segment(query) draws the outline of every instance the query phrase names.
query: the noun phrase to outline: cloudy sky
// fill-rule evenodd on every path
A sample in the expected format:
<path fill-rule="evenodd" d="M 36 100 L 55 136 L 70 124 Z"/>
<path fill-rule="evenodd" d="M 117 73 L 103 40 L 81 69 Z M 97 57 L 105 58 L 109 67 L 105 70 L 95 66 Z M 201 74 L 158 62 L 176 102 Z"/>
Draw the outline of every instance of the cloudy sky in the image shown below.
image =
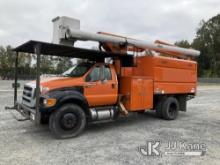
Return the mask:
<path fill-rule="evenodd" d="M 183 39 L 191 41 L 195 35 L 196 28 L 202 19 L 206 20 L 220 12 L 220 0 L 149 0 L 69 0 L 0 0 L 0 45 L 9 45 L 16 46 L 30 39 L 46 41 L 51 41 L 52 37 L 52 18 L 59 16 L 67 16 L 76 18 L 81 20 L 81 29 L 92 32 L 103 31 L 115 33 L 147 40 L 152 40 L 159 39 L 171 42 Z"/>

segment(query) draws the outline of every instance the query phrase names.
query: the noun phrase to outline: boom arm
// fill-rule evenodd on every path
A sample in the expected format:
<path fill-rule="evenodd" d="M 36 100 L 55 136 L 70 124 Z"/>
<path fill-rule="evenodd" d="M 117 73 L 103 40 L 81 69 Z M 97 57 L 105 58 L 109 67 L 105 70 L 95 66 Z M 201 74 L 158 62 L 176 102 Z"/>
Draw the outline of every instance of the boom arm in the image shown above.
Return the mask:
<path fill-rule="evenodd" d="M 131 45 L 144 49 L 148 49 L 160 52 L 176 52 L 184 55 L 193 56 L 199 56 L 200 54 L 200 52 L 196 50 L 190 49 L 181 48 L 176 46 L 167 45 L 154 43 L 155 42 L 137 40 L 128 38 L 124 38 L 113 36 L 109 36 L 102 34 L 98 34 L 85 32 L 80 30 L 70 29 L 68 28 L 66 31 L 65 36 L 67 40 L 77 40 L 88 41 L 88 40 L 92 41 L 105 42 L 117 44 L 126 45 Z"/>
<path fill-rule="evenodd" d="M 85 41 L 96 41 L 102 43 L 109 43 L 118 45 L 133 46 L 137 48 L 143 49 L 146 50 L 153 50 L 159 52 L 172 54 L 174 55 L 191 56 L 195 57 L 200 55 L 200 52 L 196 50 L 183 48 L 172 45 L 162 43 L 147 41 L 145 41 L 134 39 L 129 38 L 115 35 L 103 33 L 91 33 L 79 30 L 79 21 L 76 20 L 71 18 L 65 18 L 64 20 L 69 20 L 64 22 L 62 19 L 61 21 L 62 17 L 61 18 L 57 17 L 54 23 L 57 24 L 56 22 L 58 21 L 61 23 L 60 24 L 57 29 L 53 29 L 56 31 L 58 30 L 58 37 L 59 43 L 63 43 L 64 44 L 68 43 L 69 44 L 73 43 L 78 40 Z M 75 21 L 78 25 L 77 27 L 73 24 Z M 70 24 L 71 21 L 74 22 Z"/>

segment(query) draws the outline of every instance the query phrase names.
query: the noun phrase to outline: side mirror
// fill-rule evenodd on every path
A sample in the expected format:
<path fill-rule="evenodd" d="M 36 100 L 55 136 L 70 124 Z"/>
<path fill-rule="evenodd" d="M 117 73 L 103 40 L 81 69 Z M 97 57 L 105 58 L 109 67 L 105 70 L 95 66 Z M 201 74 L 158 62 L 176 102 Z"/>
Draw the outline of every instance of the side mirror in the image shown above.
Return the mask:
<path fill-rule="evenodd" d="M 101 80 L 102 82 L 106 80 L 104 76 L 101 76 Z"/>
<path fill-rule="evenodd" d="M 107 83 L 108 80 L 106 79 L 104 79 L 100 81 L 104 84 Z"/>

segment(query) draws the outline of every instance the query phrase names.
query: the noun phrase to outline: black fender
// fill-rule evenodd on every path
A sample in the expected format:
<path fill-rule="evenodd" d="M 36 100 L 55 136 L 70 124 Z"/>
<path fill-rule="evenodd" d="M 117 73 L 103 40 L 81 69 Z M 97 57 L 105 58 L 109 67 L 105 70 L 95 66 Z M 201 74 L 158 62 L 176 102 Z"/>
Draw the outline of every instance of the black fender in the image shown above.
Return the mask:
<path fill-rule="evenodd" d="M 44 109 L 43 111 L 51 113 L 52 112 L 58 109 L 63 105 L 67 103 L 73 103 L 78 105 L 82 107 L 82 108 L 85 112 L 88 117 L 90 116 L 89 105 L 87 101 L 87 100 L 83 94 L 83 90 L 78 87 L 72 87 L 74 88 L 60 89 L 54 90 L 47 93 L 46 97 L 55 98 L 57 100 L 56 105 L 48 109 Z"/>

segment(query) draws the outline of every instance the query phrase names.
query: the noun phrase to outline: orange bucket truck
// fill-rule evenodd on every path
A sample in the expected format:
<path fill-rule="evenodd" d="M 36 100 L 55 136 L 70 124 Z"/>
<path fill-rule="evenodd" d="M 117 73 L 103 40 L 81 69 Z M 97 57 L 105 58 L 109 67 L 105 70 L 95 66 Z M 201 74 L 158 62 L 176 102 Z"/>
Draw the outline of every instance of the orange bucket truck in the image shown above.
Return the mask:
<path fill-rule="evenodd" d="M 186 111 L 187 101 L 196 95 L 197 77 L 197 63 L 194 59 L 201 53 L 197 50 L 181 48 L 161 41 L 152 42 L 140 40 L 103 32 L 91 33 L 80 30 L 80 21 L 72 18 L 64 17 L 57 17 L 53 20 L 54 26 L 53 39 L 52 43 L 31 40 L 15 48 L 16 55 L 15 66 L 15 76 L 14 107 L 6 107 L 9 109 L 15 109 L 21 113 L 25 118 L 23 120 L 29 119 L 37 124 L 44 123 L 49 123 L 49 128 L 54 135 L 59 138 L 68 138 L 77 136 L 81 133 L 89 122 L 98 122 L 117 119 L 120 115 L 127 115 L 131 113 L 155 110 L 157 117 L 169 120 L 177 119 L 179 111 Z M 78 63 L 71 69 L 60 76 L 40 80 L 40 68 L 41 56 L 48 55 L 86 59 Z M 25 84 L 24 87 L 21 102 L 17 102 L 17 69 L 19 52 L 32 53 L 37 55 L 36 80 Z M 99 43 L 99 50 L 80 48 L 73 45 L 78 41 L 94 41 Z"/>

